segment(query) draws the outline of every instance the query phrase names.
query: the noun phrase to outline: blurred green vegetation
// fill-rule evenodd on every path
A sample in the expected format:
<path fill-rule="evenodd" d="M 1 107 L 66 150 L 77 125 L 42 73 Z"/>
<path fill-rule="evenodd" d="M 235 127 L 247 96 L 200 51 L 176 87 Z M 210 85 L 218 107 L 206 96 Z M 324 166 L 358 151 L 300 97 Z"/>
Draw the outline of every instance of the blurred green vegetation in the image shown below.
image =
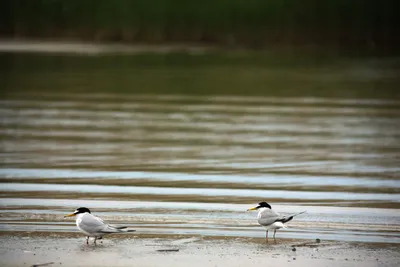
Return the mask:
<path fill-rule="evenodd" d="M 398 31 L 400 24 L 400 17 L 398 13 L 400 1 L 394 0 L 369 1 L 365 0 L 205 0 L 198 1 L 178 0 L 62 0 L 2 0 L 0 4 L 1 25 L 0 29 L 2 36 L 13 37 L 63 38 L 96 41 L 137 42 L 157 43 L 174 42 L 189 42 L 219 44 L 236 46 L 261 47 L 265 45 L 317 45 L 371 47 L 389 46 L 394 47 L 400 43 Z"/>
<path fill-rule="evenodd" d="M 0 78 L 3 82 L 3 97 L 34 91 L 40 99 L 42 92 L 89 93 L 96 92 L 130 94 L 167 94 L 204 95 L 233 95 L 287 97 L 323 97 L 400 99 L 398 87 L 400 80 L 400 63 L 398 59 L 386 58 L 342 57 L 333 55 L 294 57 L 265 52 L 254 51 L 245 53 L 212 53 L 201 55 L 190 55 L 182 53 L 171 53 L 164 55 L 151 54 L 131 55 L 76 56 L 68 55 L 0 54 Z"/>

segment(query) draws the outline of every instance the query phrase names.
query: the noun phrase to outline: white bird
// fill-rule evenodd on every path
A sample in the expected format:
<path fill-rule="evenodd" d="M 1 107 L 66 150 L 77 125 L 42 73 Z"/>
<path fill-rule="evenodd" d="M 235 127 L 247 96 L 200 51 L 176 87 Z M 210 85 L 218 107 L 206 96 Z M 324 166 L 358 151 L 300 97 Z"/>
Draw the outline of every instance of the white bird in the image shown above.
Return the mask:
<path fill-rule="evenodd" d="M 97 239 L 101 239 L 105 235 L 115 233 L 119 233 L 134 232 L 135 230 L 125 229 L 128 227 L 110 225 L 105 222 L 100 218 L 92 215 L 89 209 L 84 207 L 81 207 L 74 211 L 74 213 L 64 216 L 64 218 L 69 217 L 76 216 L 76 222 L 77 228 L 87 236 L 86 243 L 89 244 L 89 237 L 94 237 L 94 245 Z"/>
<path fill-rule="evenodd" d="M 290 221 L 296 216 L 306 212 L 307 211 L 305 211 L 287 216 L 280 215 L 280 214 L 272 210 L 271 206 L 266 202 L 260 202 L 258 206 L 248 209 L 247 211 L 255 210 L 259 210 L 258 215 L 258 223 L 266 228 L 266 240 L 268 243 L 268 230 L 274 230 L 274 236 L 273 234 L 274 241 L 276 241 L 275 237 L 276 233 L 276 230 L 282 228 L 287 228 L 285 224 L 286 223 Z"/>

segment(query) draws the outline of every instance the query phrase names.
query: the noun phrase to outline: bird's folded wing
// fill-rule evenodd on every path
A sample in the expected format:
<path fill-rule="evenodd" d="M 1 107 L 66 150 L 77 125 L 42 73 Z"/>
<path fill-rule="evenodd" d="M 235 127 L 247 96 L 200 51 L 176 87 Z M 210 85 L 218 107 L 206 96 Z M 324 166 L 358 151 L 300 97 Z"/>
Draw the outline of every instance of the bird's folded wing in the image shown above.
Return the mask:
<path fill-rule="evenodd" d="M 93 232 L 101 232 L 107 225 L 103 220 L 97 217 L 90 214 L 83 216 L 79 226 L 82 230 L 90 233 Z"/>
<path fill-rule="evenodd" d="M 260 225 L 267 226 L 273 223 L 281 217 L 278 213 L 270 209 L 267 209 L 260 213 L 258 220 L 258 221 Z"/>

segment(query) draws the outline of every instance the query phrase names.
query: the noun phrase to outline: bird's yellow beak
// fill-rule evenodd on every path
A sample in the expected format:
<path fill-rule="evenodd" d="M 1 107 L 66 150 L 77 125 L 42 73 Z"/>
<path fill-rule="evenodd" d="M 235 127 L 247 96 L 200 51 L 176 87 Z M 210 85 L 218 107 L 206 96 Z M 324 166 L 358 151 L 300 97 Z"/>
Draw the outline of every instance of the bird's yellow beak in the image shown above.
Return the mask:
<path fill-rule="evenodd" d="M 64 218 L 68 217 L 72 217 L 77 215 L 74 213 L 66 215 L 65 214 Z"/>
<path fill-rule="evenodd" d="M 255 207 L 247 209 L 247 211 L 250 211 L 257 210 L 258 207 Z"/>

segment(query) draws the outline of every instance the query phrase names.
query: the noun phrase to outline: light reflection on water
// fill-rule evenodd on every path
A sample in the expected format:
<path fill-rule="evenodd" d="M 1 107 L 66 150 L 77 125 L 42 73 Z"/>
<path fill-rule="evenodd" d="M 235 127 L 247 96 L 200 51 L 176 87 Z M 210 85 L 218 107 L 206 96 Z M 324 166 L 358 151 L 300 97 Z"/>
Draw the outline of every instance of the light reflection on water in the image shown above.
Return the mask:
<path fill-rule="evenodd" d="M 253 185 L 260 185 L 265 184 L 266 186 L 275 184 L 280 185 L 308 185 L 331 186 L 335 185 L 344 187 L 348 186 L 371 187 L 391 187 L 398 190 L 400 183 L 395 179 L 377 179 L 373 177 L 324 176 L 324 178 L 301 175 L 284 175 L 278 174 L 270 175 L 266 174 L 261 177 L 249 175 L 231 174 L 225 174 L 221 175 L 215 174 L 201 174 L 153 172 L 123 171 L 97 171 L 75 170 L 51 169 L 8 169 L 4 168 L 0 170 L 0 175 L 5 178 L 24 179 L 26 180 L 38 178 L 47 179 L 66 179 L 64 178 L 75 179 L 78 184 L 83 180 L 82 178 L 91 179 L 106 179 L 111 182 L 118 179 L 131 180 L 135 180 L 142 179 L 158 181 L 190 181 L 208 183 L 224 183 L 228 181 L 233 184 Z M 287 164 L 285 167 L 289 167 Z"/>
<path fill-rule="evenodd" d="M 286 200 L 289 199 L 306 199 L 310 201 L 315 200 L 342 200 L 346 201 L 351 200 L 356 201 L 360 200 L 371 201 L 377 201 L 400 202 L 400 194 L 358 193 L 336 192 L 303 192 L 276 190 L 258 190 L 254 189 L 250 190 L 243 189 L 239 189 L 191 188 L 163 187 L 154 187 L 142 186 L 136 187 L 132 186 L 88 185 L 80 184 L 76 185 L 60 184 L 41 184 L 19 183 L 3 183 L 0 189 L 4 192 L 55 192 L 53 193 L 62 192 L 80 193 L 117 194 L 146 195 L 154 195 L 159 197 L 163 195 L 168 196 L 176 195 L 193 196 L 228 197 L 250 197 L 262 199 L 266 196 L 270 198 Z"/>

